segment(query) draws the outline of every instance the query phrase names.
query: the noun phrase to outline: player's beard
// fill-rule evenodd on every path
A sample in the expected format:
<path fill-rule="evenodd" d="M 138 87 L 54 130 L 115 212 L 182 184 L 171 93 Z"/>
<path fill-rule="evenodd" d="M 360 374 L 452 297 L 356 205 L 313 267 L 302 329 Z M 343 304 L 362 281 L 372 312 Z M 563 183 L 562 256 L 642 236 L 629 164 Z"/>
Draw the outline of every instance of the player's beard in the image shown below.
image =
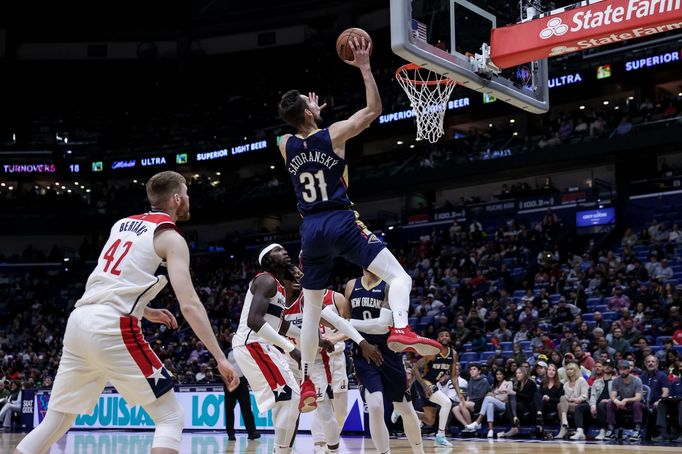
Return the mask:
<path fill-rule="evenodd" d="M 189 203 L 185 203 L 187 204 L 182 204 L 179 208 L 176 213 L 177 220 L 180 221 L 188 221 L 190 218 L 190 214 Z"/>

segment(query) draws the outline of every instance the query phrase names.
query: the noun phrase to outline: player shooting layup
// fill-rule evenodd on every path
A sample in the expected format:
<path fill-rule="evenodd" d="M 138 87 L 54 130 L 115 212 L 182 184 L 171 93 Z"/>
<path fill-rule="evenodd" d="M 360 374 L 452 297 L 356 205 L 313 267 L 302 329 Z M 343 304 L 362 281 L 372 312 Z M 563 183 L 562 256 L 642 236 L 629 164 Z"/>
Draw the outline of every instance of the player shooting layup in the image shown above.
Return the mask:
<path fill-rule="evenodd" d="M 361 133 L 381 112 L 381 100 L 370 66 L 369 58 L 371 45 L 364 40 L 348 40 L 355 56 L 348 64 L 360 69 L 365 84 L 367 105 L 345 120 L 334 123 L 326 129 L 318 129 L 321 122 L 320 111 L 325 105 L 319 106 L 317 95 L 310 93 L 307 97 L 294 90 L 285 93 L 279 104 L 279 115 L 297 130 L 297 135 L 283 135 L 279 146 L 292 180 L 298 201 L 298 209 L 304 220 L 300 228 L 302 245 L 301 261 L 304 274 L 302 282 L 305 302 L 301 335 L 301 353 L 303 380 L 299 407 L 302 412 L 312 411 L 316 406 L 316 388 L 309 378 L 311 366 L 317 353 L 319 325 L 323 296 L 332 272 L 332 259 L 340 255 L 352 263 L 369 270 L 390 285 L 389 303 L 393 312 L 395 325 L 388 339 L 388 346 L 395 351 L 413 350 L 423 355 L 432 355 L 440 352 L 440 344 L 433 340 L 417 336 L 408 325 L 409 296 L 412 280 L 386 246 L 360 222 L 347 195 L 345 142 Z"/>
<path fill-rule="evenodd" d="M 64 346 L 59 368 L 55 379 L 48 410 L 43 421 L 18 444 L 15 454 L 43 454 L 72 426 L 77 414 L 91 412 L 107 382 L 111 381 L 129 405 L 141 404 L 156 424 L 151 454 L 178 454 L 184 425 L 183 411 L 175 398 L 171 376 L 140 332 L 140 318 L 178 328 L 175 318 L 169 311 L 149 308 L 148 304 L 163 288 L 167 282 L 166 277 L 153 274 L 164 261 L 183 315 L 196 334 L 216 360 L 220 372 L 232 390 L 239 384 L 239 378 L 218 344 L 205 310 L 194 289 L 189 270 L 189 249 L 174 222 L 189 220 L 189 200 L 185 178 L 176 172 L 167 171 L 154 175 L 145 186 L 153 212 L 123 218 L 114 224 L 94 270 L 88 279 L 84 293 L 69 317 L 63 341 Z"/>

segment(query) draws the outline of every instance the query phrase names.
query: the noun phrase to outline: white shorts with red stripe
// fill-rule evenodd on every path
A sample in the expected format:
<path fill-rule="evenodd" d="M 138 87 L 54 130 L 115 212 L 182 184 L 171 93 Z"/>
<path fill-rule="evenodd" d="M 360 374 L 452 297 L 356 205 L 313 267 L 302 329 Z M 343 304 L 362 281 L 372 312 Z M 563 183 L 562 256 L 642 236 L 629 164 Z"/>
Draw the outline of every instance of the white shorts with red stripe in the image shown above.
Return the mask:
<path fill-rule="evenodd" d="M 317 401 L 319 402 L 326 398 L 333 398 L 331 383 L 333 373 L 332 372 L 329 360 L 329 356 L 326 353 L 318 354 L 310 370 L 310 378 L 315 387 L 317 394 Z M 297 363 L 291 358 L 287 356 L 287 361 L 298 383 L 302 382 L 302 371 L 297 367 Z"/>
<path fill-rule="evenodd" d="M 335 394 L 348 391 L 348 377 L 346 367 L 346 356 L 344 352 L 330 354 L 329 361 L 331 372 L 331 384 L 332 390 Z"/>
<path fill-rule="evenodd" d="M 64 347 L 59 367 L 51 393 L 49 408 L 66 413 L 89 413 L 94 407 L 107 382 L 111 382 L 129 405 L 144 405 L 152 402 L 173 388 L 173 379 L 141 334 L 138 320 L 131 316 L 122 316 L 110 306 L 92 304 L 76 308 L 69 317 L 63 343 Z"/>
<path fill-rule="evenodd" d="M 284 354 L 274 347 L 264 343 L 256 342 L 241 346 L 236 346 L 233 350 L 236 361 L 250 385 L 260 412 L 264 412 L 270 409 L 278 402 L 294 399 L 298 402 L 300 395 L 299 383 L 295 378 L 285 358 Z"/>

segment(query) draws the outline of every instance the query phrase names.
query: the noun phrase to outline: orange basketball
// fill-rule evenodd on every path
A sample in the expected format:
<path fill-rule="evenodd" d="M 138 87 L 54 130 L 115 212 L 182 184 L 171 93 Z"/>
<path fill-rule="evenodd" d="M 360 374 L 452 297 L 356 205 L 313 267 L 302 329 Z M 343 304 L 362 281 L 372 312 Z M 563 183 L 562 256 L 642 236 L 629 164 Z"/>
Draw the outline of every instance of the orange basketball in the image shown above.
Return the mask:
<path fill-rule="evenodd" d="M 359 28 L 349 28 L 342 32 L 337 39 L 336 46 L 337 53 L 342 60 L 353 60 L 354 58 L 352 48 L 348 44 L 348 40 L 357 38 L 359 41 L 363 37 L 367 42 L 372 43 L 371 38 L 367 32 Z"/>

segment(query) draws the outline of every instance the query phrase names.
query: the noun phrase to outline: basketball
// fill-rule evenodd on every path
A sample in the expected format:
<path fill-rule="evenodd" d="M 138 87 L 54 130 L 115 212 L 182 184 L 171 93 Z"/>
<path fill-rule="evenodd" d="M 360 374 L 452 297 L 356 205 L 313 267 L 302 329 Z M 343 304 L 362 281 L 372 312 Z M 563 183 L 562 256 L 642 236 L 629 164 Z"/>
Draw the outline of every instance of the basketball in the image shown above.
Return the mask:
<path fill-rule="evenodd" d="M 354 58 L 352 48 L 348 44 L 348 40 L 356 38 L 361 39 L 362 37 L 371 44 L 372 40 L 369 34 L 361 28 L 349 28 L 342 32 L 337 39 L 336 46 L 337 53 L 342 60 L 353 60 Z M 372 50 L 370 47 L 370 56 Z"/>

